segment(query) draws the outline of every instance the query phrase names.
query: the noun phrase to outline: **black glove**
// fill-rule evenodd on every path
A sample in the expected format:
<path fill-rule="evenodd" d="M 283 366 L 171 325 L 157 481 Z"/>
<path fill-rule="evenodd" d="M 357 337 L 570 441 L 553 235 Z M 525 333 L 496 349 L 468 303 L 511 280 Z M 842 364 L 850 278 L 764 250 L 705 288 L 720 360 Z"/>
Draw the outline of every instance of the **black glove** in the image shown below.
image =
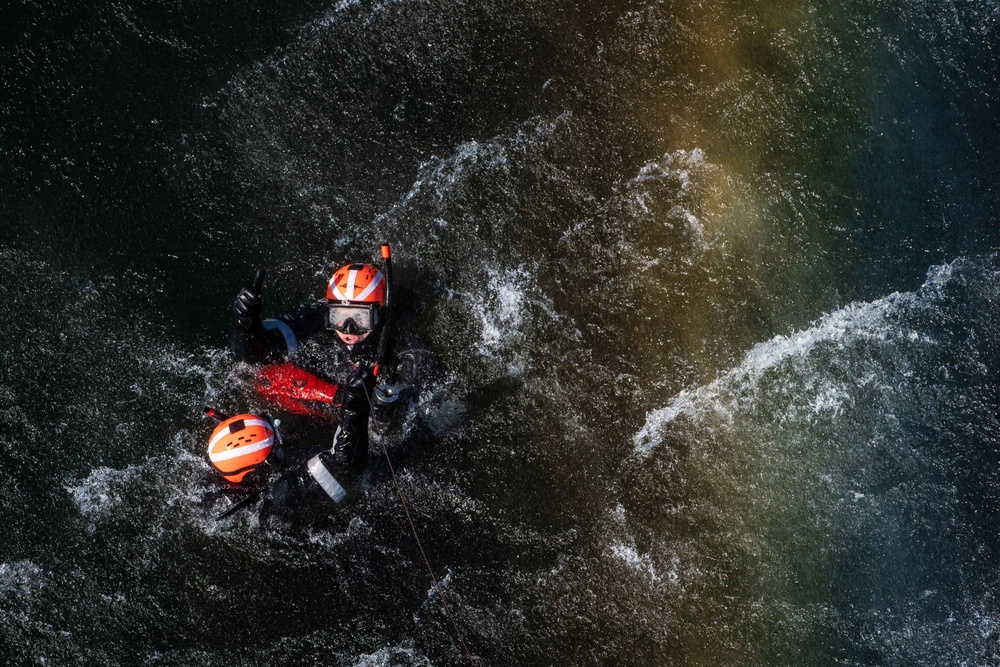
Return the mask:
<path fill-rule="evenodd" d="M 343 386 L 342 413 L 339 426 L 335 436 L 332 449 L 338 460 L 354 467 L 363 467 L 367 459 L 368 429 L 368 420 L 370 413 L 370 398 L 373 394 L 375 383 L 375 377 L 370 367 L 358 366 Z"/>
<path fill-rule="evenodd" d="M 373 395 L 376 380 L 371 368 L 364 365 L 359 365 L 354 370 L 344 386 L 344 395 L 343 404 L 345 412 L 363 413 L 367 417 Z"/>
<path fill-rule="evenodd" d="M 258 268 L 252 282 L 240 290 L 233 303 L 232 309 L 235 325 L 247 331 L 256 323 L 260 321 L 262 302 L 262 288 L 265 272 L 264 268 Z"/>

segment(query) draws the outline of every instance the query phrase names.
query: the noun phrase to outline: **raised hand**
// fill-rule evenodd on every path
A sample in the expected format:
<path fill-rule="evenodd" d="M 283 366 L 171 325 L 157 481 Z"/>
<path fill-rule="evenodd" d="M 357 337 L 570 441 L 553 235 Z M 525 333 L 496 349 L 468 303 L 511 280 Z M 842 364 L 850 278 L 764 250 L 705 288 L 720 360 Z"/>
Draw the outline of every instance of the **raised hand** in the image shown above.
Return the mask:
<path fill-rule="evenodd" d="M 234 300 L 232 310 L 236 322 L 241 328 L 250 329 L 260 318 L 262 303 L 262 288 L 266 270 L 262 267 L 257 269 L 251 283 L 241 289 Z"/>

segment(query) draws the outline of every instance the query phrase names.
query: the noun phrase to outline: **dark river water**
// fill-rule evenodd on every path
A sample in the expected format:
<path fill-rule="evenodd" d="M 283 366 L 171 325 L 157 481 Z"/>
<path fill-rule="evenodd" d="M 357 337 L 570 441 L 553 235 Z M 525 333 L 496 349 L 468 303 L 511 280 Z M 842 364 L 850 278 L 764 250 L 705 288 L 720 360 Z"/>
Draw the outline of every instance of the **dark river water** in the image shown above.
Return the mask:
<path fill-rule="evenodd" d="M 0 661 L 5 665 L 337 665 L 1000 666 L 1000 394 L 1000 132 L 1000 9 L 995 1 L 598 1 L 98 1 L 12 0 L 0 12 Z M 368 491 L 352 506 L 312 505 L 289 518 L 248 511 L 217 521 L 225 500 L 206 460 L 206 403 L 228 411 L 261 410 L 227 344 L 230 300 L 258 266 L 267 266 L 266 315 L 323 294 L 330 270 L 349 261 L 376 261 L 382 240 L 393 245 L 397 280 L 421 294 L 426 309 L 414 324 L 441 359 L 446 374 L 424 388 L 434 442 L 397 463 L 398 480 L 440 586 L 435 589 L 378 450 Z"/>

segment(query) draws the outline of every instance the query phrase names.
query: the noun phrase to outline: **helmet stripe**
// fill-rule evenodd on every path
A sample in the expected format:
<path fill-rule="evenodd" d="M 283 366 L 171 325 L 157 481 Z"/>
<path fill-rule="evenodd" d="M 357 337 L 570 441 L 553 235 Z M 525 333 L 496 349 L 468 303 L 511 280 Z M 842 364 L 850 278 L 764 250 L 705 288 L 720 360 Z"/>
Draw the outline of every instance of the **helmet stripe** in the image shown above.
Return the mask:
<path fill-rule="evenodd" d="M 219 453 L 210 453 L 210 460 L 215 463 L 241 457 L 271 447 L 274 440 L 273 435 L 265 440 L 257 443 L 250 444 Z"/>
<path fill-rule="evenodd" d="M 363 300 L 373 293 L 381 283 L 383 279 L 383 275 L 381 272 L 377 272 L 374 280 L 359 294 L 354 297 L 355 300 Z"/>
<path fill-rule="evenodd" d="M 269 431 L 273 431 L 273 428 L 271 424 L 265 420 L 259 419 L 248 419 L 243 421 L 244 427 L 257 426 L 266 427 Z M 228 427 L 227 429 L 218 433 L 210 440 L 208 448 L 209 452 L 220 439 L 230 434 L 231 431 Z"/>
<path fill-rule="evenodd" d="M 346 288 L 347 299 L 352 301 L 355 297 L 353 296 L 355 289 L 355 285 L 357 274 L 357 269 L 353 269 L 349 271 L 348 280 Z"/>
<path fill-rule="evenodd" d="M 331 292 L 336 300 L 347 300 L 347 298 L 340 290 L 336 283 L 336 275 L 329 281 L 329 287 Z"/>

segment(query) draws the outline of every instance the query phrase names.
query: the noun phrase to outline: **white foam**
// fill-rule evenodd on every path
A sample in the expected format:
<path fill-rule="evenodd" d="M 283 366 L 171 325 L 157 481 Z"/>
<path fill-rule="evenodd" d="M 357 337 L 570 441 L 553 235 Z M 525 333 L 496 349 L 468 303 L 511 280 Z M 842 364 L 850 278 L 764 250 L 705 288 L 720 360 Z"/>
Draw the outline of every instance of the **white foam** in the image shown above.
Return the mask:
<path fill-rule="evenodd" d="M 0 594 L 17 594 L 24 595 L 44 584 L 45 572 L 30 560 L 22 560 L 9 563 L 0 563 Z"/>
<path fill-rule="evenodd" d="M 523 351 L 525 334 L 522 328 L 526 323 L 525 310 L 536 306 L 547 312 L 551 310 L 551 305 L 546 303 L 537 293 L 537 287 L 533 276 L 535 272 L 522 265 L 513 269 L 502 269 L 495 266 L 488 268 L 488 281 L 485 292 L 465 293 L 461 295 L 468 305 L 474 317 L 480 324 L 480 338 L 476 349 L 481 356 L 505 364 L 508 373 L 515 375 L 522 374 L 527 364 Z"/>
<path fill-rule="evenodd" d="M 636 204 L 643 214 L 651 214 L 654 194 L 650 191 L 649 185 L 668 182 L 672 187 L 671 196 L 683 201 L 694 195 L 695 183 L 694 174 L 705 171 L 710 168 L 701 149 L 696 148 L 690 151 L 682 150 L 665 154 L 657 160 L 649 161 L 641 167 L 638 174 L 627 183 L 628 198 Z M 670 208 L 662 222 L 672 224 L 677 223 L 681 226 L 693 248 L 697 250 L 707 249 L 704 226 L 698 217 L 683 203 L 677 203 Z"/>
<path fill-rule="evenodd" d="M 704 153 L 699 147 L 689 151 L 679 150 L 673 153 L 664 154 L 662 158 L 647 162 L 640 170 L 637 176 L 630 183 L 638 184 L 650 181 L 657 181 L 675 177 L 681 181 L 681 193 L 686 193 L 692 188 L 691 172 L 705 168 L 706 164 Z"/>
<path fill-rule="evenodd" d="M 907 345 L 934 345 L 936 341 L 924 332 L 910 329 L 899 316 L 904 312 L 941 298 L 945 286 L 954 274 L 953 264 L 932 267 L 923 286 L 914 292 L 893 294 L 872 302 L 858 302 L 820 318 L 810 328 L 755 345 L 744 357 L 739 365 L 727 371 L 709 384 L 682 391 L 672 398 L 666 406 L 648 413 L 646 423 L 632 439 L 636 454 L 643 458 L 662 442 L 662 432 L 682 415 L 694 423 L 699 423 L 708 416 L 726 423 L 731 422 L 735 411 L 742 406 L 741 397 L 754 389 L 765 375 L 786 364 L 797 363 L 806 358 L 820 345 L 849 346 L 863 340 L 878 341 L 905 341 Z M 841 412 L 848 397 L 839 385 L 828 383 L 814 388 L 815 396 L 806 409 L 817 415 L 828 413 L 835 416 Z M 877 381 L 869 374 L 854 378 L 855 384 Z"/>
<path fill-rule="evenodd" d="M 523 313 L 524 293 L 528 286 L 528 276 L 519 271 L 504 271 L 494 268 L 489 271 L 492 279 L 488 287 L 490 292 L 488 299 L 475 299 L 472 305 L 481 322 L 481 338 L 480 351 L 486 355 L 502 347 L 503 341 L 512 334 L 517 333 L 523 322 Z"/>
<path fill-rule="evenodd" d="M 415 649 L 407 647 L 387 647 L 370 654 L 364 654 L 357 657 L 353 667 L 392 667 L 398 665 L 406 665 L 414 667 L 424 666 L 431 667 L 433 663 L 425 656 L 419 653 Z"/>
<path fill-rule="evenodd" d="M 513 134 L 498 135 L 485 142 L 471 141 L 460 144 L 448 158 L 434 156 L 419 166 L 417 179 L 395 205 L 376 220 L 376 226 L 384 219 L 399 218 L 411 203 L 430 193 L 439 202 L 465 181 L 472 170 L 509 171 L 511 155 L 522 152 L 530 145 L 549 138 L 572 117 L 570 113 L 565 113 L 554 119 L 535 117 L 527 120 L 518 126 Z M 438 219 L 437 224 L 447 227 L 447 221 Z"/>
<path fill-rule="evenodd" d="M 649 554 L 640 554 L 634 546 L 625 544 L 620 542 L 615 542 L 610 547 L 613 554 L 627 565 L 633 570 L 638 573 L 646 574 L 654 582 L 658 582 L 660 578 Z"/>
<path fill-rule="evenodd" d="M 66 489 L 70 494 L 82 515 L 90 519 L 104 518 L 113 512 L 129 499 L 123 493 L 124 487 L 129 483 L 140 477 L 142 473 L 142 467 L 133 465 L 121 470 L 108 467 L 100 467 L 92 470 L 86 479 L 76 486 L 66 485 Z"/>
<path fill-rule="evenodd" d="M 381 217 L 396 216 L 428 190 L 440 201 L 448 191 L 464 180 L 468 171 L 474 167 L 506 168 L 508 164 L 506 148 L 501 141 L 495 139 L 491 142 L 483 143 L 472 141 L 461 144 L 449 158 L 442 159 L 435 156 L 420 165 L 417 179 L 410 188 L 392 208 Z"/>

